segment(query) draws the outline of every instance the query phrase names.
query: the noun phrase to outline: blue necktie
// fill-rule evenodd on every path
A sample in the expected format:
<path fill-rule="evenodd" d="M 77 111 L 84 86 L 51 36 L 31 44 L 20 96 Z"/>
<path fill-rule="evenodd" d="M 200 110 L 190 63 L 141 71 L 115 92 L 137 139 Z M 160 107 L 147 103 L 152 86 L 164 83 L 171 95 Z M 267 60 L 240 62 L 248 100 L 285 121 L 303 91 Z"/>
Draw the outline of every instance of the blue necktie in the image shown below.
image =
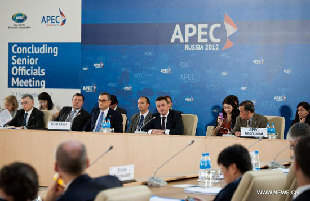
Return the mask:
<path fill-rule="evenodd" d="M 100 130 L 101 124 L 103 120 L 103 116 L 104 112 L 101 112 L 98 123 L 95 129 L 95 132 L 99 132 Z"/>
<path fill-rule="evenodd" d="M 144 115 L 140 115 L 140 120 L 138 126 L 139 131 L 143 125 L 144 117 Z"/>
<path fill-rule="evenodd" d="M 24 115 L 23 126 L 27 126 L 27 119 L 28 113 L 25 113 Z"/>

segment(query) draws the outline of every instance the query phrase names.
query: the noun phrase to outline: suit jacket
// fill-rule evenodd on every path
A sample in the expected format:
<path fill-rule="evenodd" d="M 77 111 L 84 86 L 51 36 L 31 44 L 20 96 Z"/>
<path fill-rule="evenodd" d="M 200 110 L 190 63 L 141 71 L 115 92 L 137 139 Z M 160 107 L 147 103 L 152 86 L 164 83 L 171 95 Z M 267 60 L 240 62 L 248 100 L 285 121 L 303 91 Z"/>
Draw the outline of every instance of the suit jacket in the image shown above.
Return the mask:
<path fill-rule="evenodd" d="M 301 194 L 296 197 L 293 201 L 309 201 L 310 199 L 310 190 L 307 190 L 305 191 Z"/>
<path fill-rule="evenodd" d="M 72 123 L 72 131 L 83 131 L 89 122 L 90 120 L 90 116 L 88 112 L 81 108 L 79 112 L 77 114 Z M 54 120 L 56 121 L 60 121 L 64 122 L 65 121 L 72 110 L 72 107 L 63 107 L 60 111 L 58 117 Z"/>
<path fill-rule="evenodd" d="M 57 199 L 57 201 L 90 201 L 94 200 L 97 194 L 101 191 L 109 188 L 122 186 L 122 184 L 118 179 L 117 177 L 108 175 L 109 176 L 104 176 L 97 178 L 92 178 L 90 177 L 86 174 L 84 174 L 75 179 L 69 186 L 68 188 L 62 196 Z"/>
<path fill-rule="evenodd" d="M 241 177 L 239 177 L 239 178 L 232 182 L 226 185 L 217 195 L 214 200 L 215 201 L 231 201 L 233 195 L 241 180 Z"/>
<path fill-rule="evenodd" d="M 184 129 L 181 113 L 173 110 L 170 110 L 168 115 L 167 118 L 166 129 L 170 129 L 170 135 L 183 135 Z M 158 113 L 152 115 L 154 119 L 148 124 L 144 126 L 143 131 L 147 131 L 151 129 L 161 129 L 161 121 L 160 114 Z"/>
<path fill-rule="evenodd" d="M 127 116 L 127 111 L 126 110 L 121 108 L 118 106 L 117 105 L 116 111 L 117 111 L 122 114 L 126 114 Z"/>
<path fill-rule="evenodd" d="M 114 132 L 118 133 L 122 133 L 123 131 L 123 122 L 122 115 L 118 112 L 110 108 L 109 109 L 107 114 L 106 121 L 109 117 L 111 125 L 111 128 L 114 128 Z M 93 131 L 94 127 L 95 129 L 96 122 L 100 113 L 100 109 L 98 108 L 94 108 L 96 109 L 93 109 L 91 116 L 90 131 Z"/>
<path fill-rule="evenodd" d="M 267 118 L 265 116 L 258 114 L 254 113 L 253 116 L 252 120 L 250 124 L 250 127 L 255 128 L 266 128 L 267 124 Z M 247 120 L 243 120 L 239 115 L 236 120 L 236 123 L 232 131 L 232 133 L 234 133 L 238 131 L 241 131 L 241 127 L 246 127 L 247 125 Z"/>
<path fill-rule="evenodd" d="M 137 113 L 132 116 L 130 126 L 128 132 L 130 133 L 134 133 L 136 130 L 139 123 L 140 117 L 140 113 Z M 149 112 L 144 119 L 144 123 L 143 121 L 144 124 L 148 122 L 152 119 L 152 114 L 149 110 Z"/>
<path fill-rule="evenodd" d="M 43 117 L 43 112 L 34 107 L 28 121 L 26 128 L 31 129 L 42 129 L 44 128 Z M 22 110 L 18 110 L 15 116 L 11 121 L 6 124 L 10 126 L 14 126 L 18 127 L 23 126 L 24 117 L 25 111 L 24 109 L 20 109 Z"/>

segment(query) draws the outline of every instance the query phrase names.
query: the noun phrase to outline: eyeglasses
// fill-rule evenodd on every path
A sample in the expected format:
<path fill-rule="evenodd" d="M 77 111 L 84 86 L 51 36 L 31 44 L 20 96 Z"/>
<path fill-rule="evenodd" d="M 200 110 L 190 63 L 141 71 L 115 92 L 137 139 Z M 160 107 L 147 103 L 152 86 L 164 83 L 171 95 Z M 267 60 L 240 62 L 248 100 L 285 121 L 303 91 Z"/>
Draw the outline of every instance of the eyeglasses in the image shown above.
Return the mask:
<path fill-rule="evenodd" d="M 109 100 L 103 99 L 99 99 L 98 102 L 107 102 Z"/>
<path fill-rule="evenodd" d="M 25 105 L 29 103 L 31 101 L 25 101 L 20 103 L 22 104 L 20 105 Z"/>

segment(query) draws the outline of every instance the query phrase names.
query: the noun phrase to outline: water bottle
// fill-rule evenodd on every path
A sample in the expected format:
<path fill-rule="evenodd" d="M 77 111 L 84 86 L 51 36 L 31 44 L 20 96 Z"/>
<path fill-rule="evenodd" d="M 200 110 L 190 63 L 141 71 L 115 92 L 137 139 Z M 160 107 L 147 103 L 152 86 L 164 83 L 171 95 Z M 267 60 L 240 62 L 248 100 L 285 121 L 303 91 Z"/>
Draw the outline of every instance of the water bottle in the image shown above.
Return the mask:
<path fill-rule="evenodd" d="M 272 139 L 276 139 L 276 130 L 273 122 L 272 125 L 270 129 L 270 134 L 271 132 Z"/>
<path fill-rule="evenodd" d="M 270 134 L 270 126 L 268 122 L 266 127 L 267 129 L 267 136 L 271 135 Z"/>
<path fill-rule="evenodd" d="M 212 180 L 211 169 L 211 160 L 210 155 L 209 153 L 205 153 L 206 166 L 205 170 L 206 174 L 205 172 L 206 178 L 208 180 Z"/>
<path fill-rule="evenodd" d="M 253 167 L 253 170 L 260 170 L 260 164 L 259 155 L 259 151 L 257 150 L 255 150 L 253 160 L 253 165 L 252 163 Z"/>
<path fill-rule="evenodd" d="M 100 132 L 102 132 L 107 133 L 109 128 L 110 128 L 110 121 L 108 118 L 107 120 L 103 120 L 101 125 Z"/>
<path fill-rule="evenodd" d="M 204 153 L 203 152 L 200 162 L 200 167 L 198 181 L 203 182 L 207 181 L 206 180 L 206 156 L 205 158 L 206 154 Z"/>

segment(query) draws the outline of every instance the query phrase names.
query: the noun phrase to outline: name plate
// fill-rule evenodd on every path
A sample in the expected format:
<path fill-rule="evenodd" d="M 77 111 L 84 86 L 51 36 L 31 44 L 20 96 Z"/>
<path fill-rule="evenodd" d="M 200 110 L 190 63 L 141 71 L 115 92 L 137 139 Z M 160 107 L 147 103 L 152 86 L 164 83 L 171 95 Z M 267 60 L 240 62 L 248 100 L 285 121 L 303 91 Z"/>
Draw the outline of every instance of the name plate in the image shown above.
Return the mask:
<path fill-rule="evenodd" d="M 68 122 L 64 122 L 54 121 L 49 121 L 48 124 L 48 130 L 65 130 L 69 131 L 70 129 L 70 124 L 72 123 Z"/>
<path fill-rule="evenodd" d="M 109 174 L 112 175 L 116 176 L 121 181 L 134 180 L 134 164 L 130 164 L 132 165 L 118 166 L 114 167 L 110 167 Z"/>
<path fill-rule="evenodd" d="M 241 136 L 244 137 L 258 137 L 256 138 L 263 137 L 267 137 L 267 128 L 255 128 L 245 127 L 241 127 Z"/>

